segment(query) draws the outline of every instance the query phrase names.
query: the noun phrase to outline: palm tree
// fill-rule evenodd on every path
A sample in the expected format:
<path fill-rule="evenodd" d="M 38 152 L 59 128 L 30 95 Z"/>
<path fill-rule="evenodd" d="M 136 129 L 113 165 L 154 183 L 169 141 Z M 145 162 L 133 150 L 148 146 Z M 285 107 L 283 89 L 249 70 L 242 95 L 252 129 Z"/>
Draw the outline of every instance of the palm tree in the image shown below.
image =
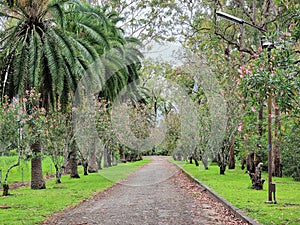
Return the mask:
<path fill-rule="evenodd" d="M 100 55 L 106 54 L 110 49 L 119 47 L 120 57 L 109 57 L 105 64 L 107 68 L 122 63 L 121 59 L 136 61 L 132 59 L 132 55 L 122 51 L 122 46 L 128 42 L 123 36 L 121 31 L 115 27 L 119 18 L 113 13 L 105 13 L 105 9 L 100 10 L 74 0 L 23 0 L 21 1 L 13 1 L 1 2 L 0 16 L 5 25 L 0 32 L 0 44 L 2 60 L 0 74 L 1 82 L 0 91 L 1 97 L 7 94 L 10 98 L 17 96 L 22 97 L 26 90 L 34 88 L 41 93 L 41 106 L 47 110 L 56 109 L 59 103 L 65 109 L 76 89 L 79 79 L 90 64 L 100 58 Z M 127 65 L 107 84 L 103 95 L 108 98 L 112 98 L 127 83 L 137 78 L 137 64 Z M 40 155 L 41 149 L 40 142 L 36 142 L 31 144 L 35 156 L 32 160 L 32 179 L 31 188 L 36 189 L 46 188 L 43 180 Z M 133 48 L 127 51 L 136 51 Z M 135 54 L 136 58 L 141 54 Z"/>

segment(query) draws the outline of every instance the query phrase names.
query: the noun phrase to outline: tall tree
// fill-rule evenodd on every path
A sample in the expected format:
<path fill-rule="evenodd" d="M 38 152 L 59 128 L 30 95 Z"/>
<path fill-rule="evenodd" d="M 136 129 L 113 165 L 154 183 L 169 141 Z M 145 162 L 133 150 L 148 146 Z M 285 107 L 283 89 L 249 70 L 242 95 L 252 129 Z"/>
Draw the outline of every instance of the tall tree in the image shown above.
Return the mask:
<path fill-rule="evenodd" d="M 17 95 L 21 97 L 24 95 L 25 91 L 35 87 L 37 91 L 41 93 L 41 102 L 40 106 L 48 110 L 55 109 L 59 103 L 64 108 L 70 100 L 71 94 L 75 92 L 79 79 L 90 63 L 95 60 L 108 49 L 108 40 L 121 35 L 115 35 L 111 32 L 107 32 L 109 24 L 107 19 L 102 11 L 83 4 L 77 1 L 67 0 L 56 0 L 52 1 L 42 0 L 24 1 L 1 3 L 1 17 L 7 21 L 4 28 L 1 31 L 1 37 L 0 42 L 2 47 L 3 59 L 3 63 L 1 69 L 1 88 L 0 92 L 1 96 L 7 95 L 11 98 Z M 32 188 L 36 189 L 45 188 L 45 184 L 41 175 L 41 147 L 39 141 L 31 143 L 35 157 L 32 162 Z M 75 15 L 82 16 L 86 20 L 72 20 Z M 93 17 L 93 21 L 98 20 L 97 24 L 90 23 L 87 17 Z M 73 28 L 71 26 L 79 27 L 81 32 Z M 98 23 L 102 23 L 102 27 L 97 27 Z"/>

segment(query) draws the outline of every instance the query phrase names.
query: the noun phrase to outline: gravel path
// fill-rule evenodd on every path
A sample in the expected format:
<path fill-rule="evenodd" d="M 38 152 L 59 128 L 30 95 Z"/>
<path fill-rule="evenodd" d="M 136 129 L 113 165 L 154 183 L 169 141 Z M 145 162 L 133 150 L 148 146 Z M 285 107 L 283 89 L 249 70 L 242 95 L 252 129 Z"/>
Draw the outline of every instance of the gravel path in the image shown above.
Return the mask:
<path fill-rule="evenodd" d="M 132 174 L 127 179 L 103 192 L 91 199 L 86 201 L 74 208 L 68 209 L 57 213 L 41 224 L 55 224 L 76 225 L 83 224 L 124 225 L 147 225 L 156 225 L 172 224 L 170 225 L 201 224 L 205 225 L 212 224 L 246 224 L 237 218 L 193 182 L 188 179 L 176 166 L 168 162 L 166 158 L 162 157 L 154 157 L 153 161 Z"/>

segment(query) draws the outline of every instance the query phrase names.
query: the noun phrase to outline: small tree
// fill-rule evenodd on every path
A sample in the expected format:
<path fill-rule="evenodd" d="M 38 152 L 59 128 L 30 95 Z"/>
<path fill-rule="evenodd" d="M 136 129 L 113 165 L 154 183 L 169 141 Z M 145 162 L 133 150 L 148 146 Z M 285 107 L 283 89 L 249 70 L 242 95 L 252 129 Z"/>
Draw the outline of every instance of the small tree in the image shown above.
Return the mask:
<path fill-rule="evenodd" d="M 63 170 L 64 161 L 64 157 L 67 153 L 68 147 L 69 142 L 72 141 L 69 132 L 68 133 L 70 124 L 69 117 L 64 113 L 60 111 L 55 111 L 57 112 L 52 112 L 48 113 L 46 120 L 45 131 L 43 143 L 48 155 L 50 155 L 56 171 L 56 183 L 61 183 L 61 177 Z"/>

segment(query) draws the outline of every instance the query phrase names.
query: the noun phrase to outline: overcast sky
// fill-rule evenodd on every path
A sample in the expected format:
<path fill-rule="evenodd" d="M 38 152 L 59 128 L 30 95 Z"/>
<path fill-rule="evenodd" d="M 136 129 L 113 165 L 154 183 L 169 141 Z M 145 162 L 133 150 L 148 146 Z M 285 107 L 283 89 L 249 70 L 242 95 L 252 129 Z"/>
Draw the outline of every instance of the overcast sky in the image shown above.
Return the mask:
<path fill-rule="evenodd" d="M 153 46 L 150 50 L 146 50 L 143 52 L 145 56 L 145 58 L 150 58 L 154 60 L 155 61 L 160 61 L 169 62 L 169 63 L 178 65 L 182 63 L 178 62 L 178 57 L 177 59 L 176 54 L 180 49 L 181 51 L 181 45 L 178 43 L 174 43 L 166 42 L 162 44 L 159 44 L 155 42 L 151 45 Z"/>

